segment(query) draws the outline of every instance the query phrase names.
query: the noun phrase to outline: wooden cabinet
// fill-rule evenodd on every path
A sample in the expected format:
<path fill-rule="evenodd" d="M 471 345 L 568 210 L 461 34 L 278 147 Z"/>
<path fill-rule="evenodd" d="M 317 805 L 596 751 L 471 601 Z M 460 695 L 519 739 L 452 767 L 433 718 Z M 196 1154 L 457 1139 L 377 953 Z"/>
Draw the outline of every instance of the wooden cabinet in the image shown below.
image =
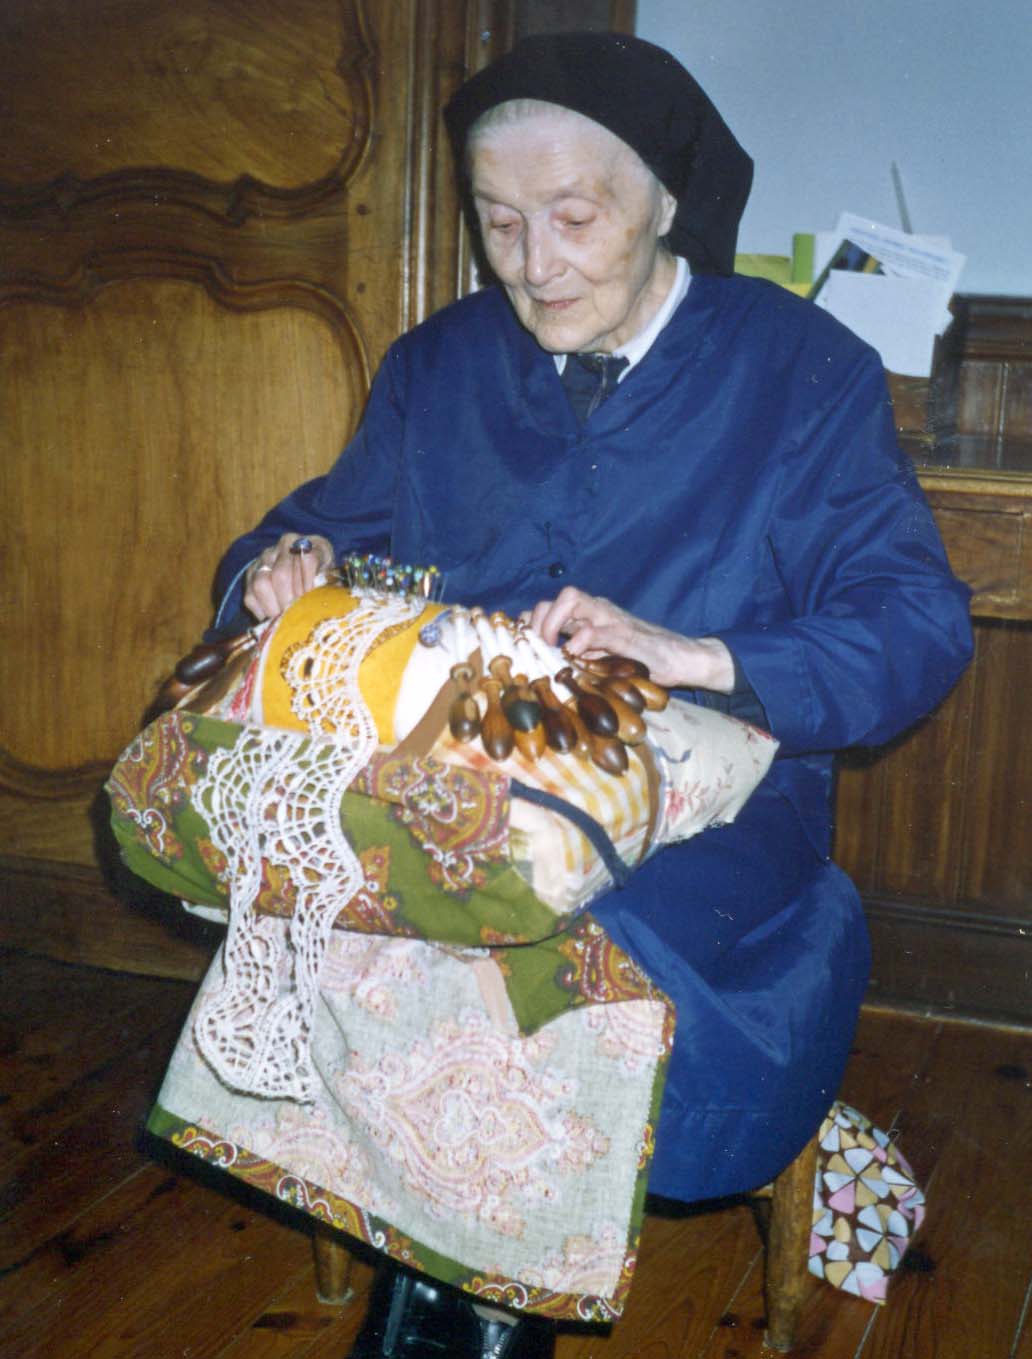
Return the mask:
<path fill-rule="evenodd" d="M 360 416 L 371 374 L 395 336 L 456 296 L 468 269 L 452 167 L 439 110 L 455 87 L 512 35 L 513 7 L 462 0 L 248 0 L 149 0 L 8 0 L 0 14 L 0 497 L 4 643 L 0 650 L 0 887 L 6 942 L 42 942 L 59 953 L 122 965 L 162 944 L 144 911 L 126 911 L 114 928 L 96 915 L 111 903 L 102 778 L 135 729 L 158 681 L 206 625 L 213 568 L 226 544 L 288 489 L 329 466 Z"/>
<path fill-rule="evenodd" d="M 930 718 L 885 750 L 850 752 L 841 760 L 837 812 L 836 856 L 858 884 L 867 904 L 875 956 L 872 996 L 971 1013 L 1032 1020 L 1032 744 L 1028 719 L 1032 693 L 1032 404 L 1028 399 L 1032 369 L 1032 303 L 1028 299 L 958 298 L 956 326 L 947 338 L 925 409 L 916 409 L 906 388 L 896 408 L 955 570 L 971 585 L 976 647 L 974 662 L 956 689 Z"/>
<path fill-rule="evenodd" d="M 1032 476 L 961 474 L 924 469 L 921 478 L 938 523 L 955 572 L 973 588 L 972 613 L 976 619 L 1032 620 Z"/>
<path fill-rule="evenodd" d="M 0 941 L 111 966 L 196 975 L 208 943 L 175 943 L 168 930 L 190 930 L 178 911 L 122 878 L 108 832 L 102 778 L 135 732 L 160 679 L 196 639 L 210 617 L 209 584 L 224 547 L 291 487 L 329 467 L 360 417 L 371 376 L 392 339 L 465 290 L 473 273 L 440 109 L 463 79 L 526 33 L 549 27 L 633 27 L 634 0 L 285 0 L 5 0 L 0 13 L 0 549 L 4 638 L 0 653 Z"/>

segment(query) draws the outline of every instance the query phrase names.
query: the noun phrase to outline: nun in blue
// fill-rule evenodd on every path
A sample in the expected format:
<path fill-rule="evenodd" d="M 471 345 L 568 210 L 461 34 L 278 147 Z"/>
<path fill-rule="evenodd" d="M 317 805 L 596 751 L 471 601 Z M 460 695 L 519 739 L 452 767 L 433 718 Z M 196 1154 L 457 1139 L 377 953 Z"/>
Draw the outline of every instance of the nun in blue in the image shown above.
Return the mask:
<path fill-rule="evenodd" d="M 762 724 L 780 740 L 778 760 L 737 821 L 663 850 L 592 908 L 595 916 L 677 1006 L 677 1029 L 649 1188 L 683 1201 L 747 1190 L 773 1177 L 807 1141 L 836 1094 L 868 973 L 868 942 L 856 889 L 829 860 L 833 752 L 857 743 L 883 743 L 927 713 L 955 682 L 971 655 L 966 590 L 951 574 L 929 509 L 898 445 L 879 357 L 825 313 L 769 284 L 732 276 L 737 224 L 750 187 L 752 164 L 697 84 L 667 52 L 622 35 L 582 34 L 531 38 L 462 87 L 446 112 L 493 285 L 439 313 L 393 345 L 374 383 L 363 425 L 330 473 L 299 488 L 230 549 L 219 572 L 225 600 L 217 625 L 230 630 L 236 611 L 272 618 L 337 557 L 355 550 L 438 564 L 453 600 L 526 614 L 549 643 L 563 637 L 572 654 L 610 651 L 646 661 L 656 679 L 699 702 Z M 386 1286 L 353 1356 L 548 1355 L 553 1343 L 541 1323 L 485 1314 L 471 1330 L 468 1302 L 404 1278 Z M 312 551 L 290 552 L 301 535 Z"/>

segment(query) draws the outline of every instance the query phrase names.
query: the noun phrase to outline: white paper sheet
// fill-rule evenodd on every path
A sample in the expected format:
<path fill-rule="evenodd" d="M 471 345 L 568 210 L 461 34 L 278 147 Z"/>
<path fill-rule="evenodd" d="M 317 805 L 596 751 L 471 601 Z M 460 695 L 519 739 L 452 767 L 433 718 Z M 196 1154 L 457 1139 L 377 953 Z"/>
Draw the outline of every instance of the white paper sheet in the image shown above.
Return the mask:
<path fill-rule="evenodd" d="M 833 271 L 816 302 L 878 350 L 885 367 L 893 373 L 910 376 L 930 376 L 935 336 L 941 304 L 941 287 L 936 283 L 921 279 L 907 279 Z"/>
<path fill-rule="evenodd" d="M 868 274 L 832 269 L 815 301 L 879 350 L 886 368 L 901 375 L 930 376 L 935 336 L 942 333 L 950 321 L 949 302 L 956 288 L 966 259 L 952 248 L 948 237 L 908 234 L 851 213 L 842 213 L 834 232 L 816 234 L 814 269 L 818 276 L 843 239 L 850 241 L 881 263 L 882 274 Z"/>

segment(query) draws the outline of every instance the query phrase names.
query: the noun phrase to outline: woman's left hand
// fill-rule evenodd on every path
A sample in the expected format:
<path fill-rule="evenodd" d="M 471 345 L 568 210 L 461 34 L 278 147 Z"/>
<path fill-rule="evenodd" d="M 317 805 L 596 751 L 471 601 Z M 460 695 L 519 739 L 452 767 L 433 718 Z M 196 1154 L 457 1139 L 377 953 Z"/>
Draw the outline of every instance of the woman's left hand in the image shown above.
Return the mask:
<path fill-rule="evenodd" d="M 529 614 L 530 624 L 549 645 L 560 645 L 560 635 L 565 636 L 565 650 L 571 657 L 590 656 L 607 653 L 639 660 L 648 666 L 653 681 L 668 687 L 701 688 L 728 694 L 734 687 L 734 662 L 726 645 L 717 638 L 690 638 L 635 617 L 608 599 L 591 596 L 573 587 L 565 587 L 555 599 L 539 602 Z"/>

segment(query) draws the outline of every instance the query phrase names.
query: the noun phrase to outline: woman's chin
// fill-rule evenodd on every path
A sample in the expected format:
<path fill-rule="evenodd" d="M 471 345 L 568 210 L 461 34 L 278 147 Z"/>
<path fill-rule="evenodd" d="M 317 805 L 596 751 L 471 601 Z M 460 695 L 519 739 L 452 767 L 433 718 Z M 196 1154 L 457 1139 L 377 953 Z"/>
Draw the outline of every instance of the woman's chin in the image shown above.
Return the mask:
<path fill-rule="evenodd" d="M 536 309 L 532 314 L 519 318 L 544 350 L 555 354 L 576 352 L 591 349 L 595 331 L 571 314 L 574 310 L 572 306 L 568 311 L 561 311 L 554 314 L 542 313 Z"/>

